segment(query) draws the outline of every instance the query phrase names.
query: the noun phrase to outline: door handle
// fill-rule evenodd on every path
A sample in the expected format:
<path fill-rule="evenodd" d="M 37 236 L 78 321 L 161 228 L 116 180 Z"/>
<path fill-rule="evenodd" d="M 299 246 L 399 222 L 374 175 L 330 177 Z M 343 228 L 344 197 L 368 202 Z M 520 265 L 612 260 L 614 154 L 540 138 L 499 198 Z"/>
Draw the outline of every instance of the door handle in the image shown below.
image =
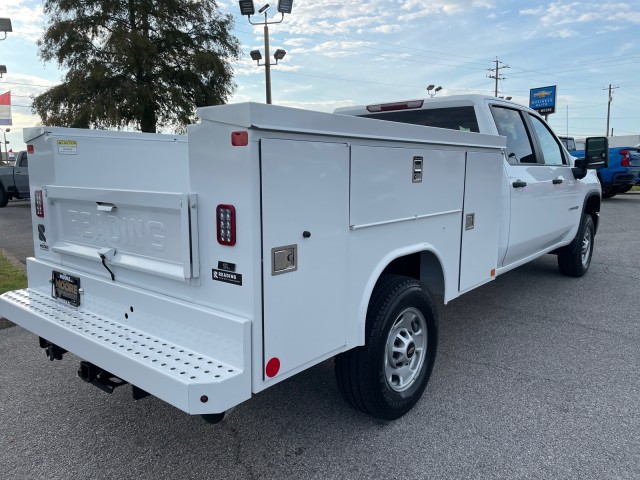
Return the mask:
<path fill-rule="evenodd" d="M 523 181 L 519 180 L 512 182 L 512 186 L 515 188 L 522 188 L 527 186 L 527 183 Z"/>
<path fill-rule="evenodd" d="M 559 184 L 563 183 L 563 179 L 559 178 L 555 178 L 557 179 L 553 179 L 552 182 L 554 184 Z"/>

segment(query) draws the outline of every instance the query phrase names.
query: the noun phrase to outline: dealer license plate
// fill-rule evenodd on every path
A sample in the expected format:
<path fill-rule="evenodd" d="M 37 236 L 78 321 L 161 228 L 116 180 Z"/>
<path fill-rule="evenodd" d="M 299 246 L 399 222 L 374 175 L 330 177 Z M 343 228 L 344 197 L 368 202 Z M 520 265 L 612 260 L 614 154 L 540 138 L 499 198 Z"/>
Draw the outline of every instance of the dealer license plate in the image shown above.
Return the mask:
<path fill-rule="evenodd" d="M 55 271 L 52 272 L 52 293 L 54 298 L 60 298 L 74 306 L 78 307 L 80 304 L 80 278 Z"/>

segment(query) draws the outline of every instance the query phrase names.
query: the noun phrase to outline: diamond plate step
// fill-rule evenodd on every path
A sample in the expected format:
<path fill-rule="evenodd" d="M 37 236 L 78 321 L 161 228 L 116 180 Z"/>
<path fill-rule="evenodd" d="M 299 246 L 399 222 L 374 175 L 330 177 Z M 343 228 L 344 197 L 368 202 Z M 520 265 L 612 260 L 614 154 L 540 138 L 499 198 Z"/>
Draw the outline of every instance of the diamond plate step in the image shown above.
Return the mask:
<path fill-rule="evenodd" d="M 0 298 L 3 303 L 1 310 L 6 316 L 25 328 L 67 350 L 189 413 L 204 413 L 224 411 L 212 406 L 227 403 L 220 397 L 225 395 L 224 388 L 225 384 L 235 385 L 234 380 L 248 374 L 241 369 L 168 340 L 83 309 L 73 307 L 33 289 L 26 289 L 4 293 Z M 209 405 L 198 405 L 203 394 L 213 400 Z M 193 403 L 200 408 L 194 411 Z"/>

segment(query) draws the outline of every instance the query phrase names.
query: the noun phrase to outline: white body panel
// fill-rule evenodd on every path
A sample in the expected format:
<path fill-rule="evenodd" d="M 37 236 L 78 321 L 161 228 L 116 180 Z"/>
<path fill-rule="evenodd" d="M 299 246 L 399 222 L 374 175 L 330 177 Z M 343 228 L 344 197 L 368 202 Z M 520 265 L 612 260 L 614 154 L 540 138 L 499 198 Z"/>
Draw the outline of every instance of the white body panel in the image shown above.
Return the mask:
<path fill-rule="evenodd" d="M 335 354 L 363 344 L 367 306 L 379 275 L 401 261 L 447 302 L 516 265 L 569 242 L 576 231 L 578 213 L 562 211 L 583 200 L 595 177 L 589 175 L 586 187 L 572 179 L 568 166 L 559 171 L 530 170 L 531 183 L 543 172 L 566 179 L 551 190 L 544 182 L 521 199 L 511 186 L 512 179 L 528 172 L 513 170 L 504 159 L 505 139 L 490 130 L 490 114 L 479 115 L 478 122 L 485 135 L 249 103 L 199 109 L 200 124 L 189 127 L 188 145 L 183 137 L 50 128 L 29 129 L 24 137 L 36 150 L 30 157 L 32 203 L 35 191 L 43 191 L 45 215 L 38 218 L 33 207 L 35 259 L 29 259 L 29 289 L 1 296 L 0 314 L 54 343 L 190 413 L 218 413 Z M 53 271 L 79 278 L 83 293 L 78 308 L 50 296 Z M 235 206 L 236 245 L 218 244 L 216 210 L 219 205 Z M 551 227 L 532 231 L 527 212 L 537 218 L 541 206 L 558 221 Z M 186 359 L 149 346 L 156 343 L 188 355 Z M 470 100 L 478 112 L 488 108 L 484 98 Z M 267 364 L 276 358 L 280 368 L 267 374 Z M 234 282 L 221 281 L 220 270 L 234 276 Z M 225 371 L 218 378 L 206 365 Z M 146 341 L 141 345 L 129 332 Z"/>
<path fill-rule="evenodd" d="M 261 143 L 263 250 L 264 354 L 265 364 L 273 357 L 280 359 L 282 374 L 321 357 L 330 352 L 336 352 L 345 346 L 345 321 L 336 312 L 347 312 L 347 289 L 348 281 L 347 258 L 349 187 L 349 148 L 343 143 L 297 142 L 296 141 L 263 139 Z M 295 270 L 277 272 L 274 257 L 280 247 L 296 246 L 292 260 Z M 296 346 L 298 333 L 312 340 Z"/>

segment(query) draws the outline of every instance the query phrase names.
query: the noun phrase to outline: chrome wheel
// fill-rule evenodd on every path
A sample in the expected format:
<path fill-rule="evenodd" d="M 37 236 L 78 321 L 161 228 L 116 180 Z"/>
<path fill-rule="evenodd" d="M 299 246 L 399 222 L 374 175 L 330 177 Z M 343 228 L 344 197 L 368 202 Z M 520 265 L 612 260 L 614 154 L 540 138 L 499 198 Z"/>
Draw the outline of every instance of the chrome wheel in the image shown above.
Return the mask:
<path fill-rule="evenodd" d="M 584 236 L 583 236 L 581 248 L 581 262 L 584 268 L 589 264 L 590 258 L 592 240 L 592 232 L 590 228 L 585 228 Z"/>
<path fill-rule="evenodd" d="M 384 370 L 387 383 L 391 389 L 397 392 L 405 391 L 414 384 L 422 369 L 427 351 L 428 339 L 427 325 L 425 318 L 421 312 L 415 308 L 411 307 L 402 311 L 396 319 L 387 338 Z"/>

